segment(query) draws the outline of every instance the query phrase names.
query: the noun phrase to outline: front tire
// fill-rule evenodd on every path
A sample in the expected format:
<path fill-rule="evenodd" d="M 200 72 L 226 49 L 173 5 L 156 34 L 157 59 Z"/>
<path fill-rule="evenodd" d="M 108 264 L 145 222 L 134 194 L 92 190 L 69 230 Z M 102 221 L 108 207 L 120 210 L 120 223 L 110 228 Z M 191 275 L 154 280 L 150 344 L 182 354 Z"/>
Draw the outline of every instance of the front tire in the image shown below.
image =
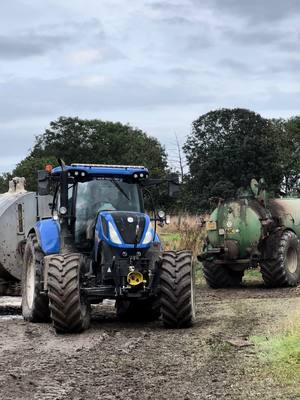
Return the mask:
<path fill-rule="evenodd" d="M 262 276 L 265 284 L 269 287 L 278 287 L 297 286 L 300 281 L 300 246 L 298 237 L 293 231 L 284 231 L 275 244 L 274 249 L 275 254 L 271 254 L 271 257 L 265 259 L 260 263 Z"/>
<path fill-rule="evenodd" d="M 48 279 L 48 290 L 52 322 L 57 333 L 78 333 L 88 328 L 90 323 L 90 306 L 81 295 L 80 290 L 80 281 L 83 264 L 82 255 L 75 253 L 56 255 L 52 256 L 49 262 Z"/>
<path fill-rule="evenodd" d="M 240 287 L 244 273 L 243 271 L 235 271 L 231 269 L 227 266 L 222 264 L 218 264 L 213 261 L 203 261 L 203 270 L 204 276 L 209 287 L 216 289 L 221 288 Z"/>
<path fill-rule="evenodd" d="M 50 318 L 49 300 L 47 294 L 42 293 L 43 263 L 44 254 L 38 243 L 37 238 L 35 234 L 29 234 L 24 251 L 24 258 L 22 276 L 22 314 L 25 320 L 36 323 L 41 322 L 49 322 Z"/>
<path fill-rule="evenodd" d="M 193 325 L 195 317 L 195 280 L 194 269 L 192 263 L 192 254 L 188 251 L 179 251 L 181 252 L 170 251 L 163 254 L 160 270 L 160 284 L 161 316 L 163 324 L 166 328 L 185 328 Z"/>

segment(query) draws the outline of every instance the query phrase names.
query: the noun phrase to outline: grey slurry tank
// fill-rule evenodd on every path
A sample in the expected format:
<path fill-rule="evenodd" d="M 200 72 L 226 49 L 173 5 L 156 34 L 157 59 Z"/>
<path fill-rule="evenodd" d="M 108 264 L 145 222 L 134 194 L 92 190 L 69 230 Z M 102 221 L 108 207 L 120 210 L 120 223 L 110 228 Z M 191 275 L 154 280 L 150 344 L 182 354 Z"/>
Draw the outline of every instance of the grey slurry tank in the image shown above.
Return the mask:
<path fill-rule="evenodd" d="M 0 195 L 0 295 L 7 294 L 12 294 L 10 288 L 14 286 L 19 286 L 18 283 L 21 279 L 22 273 L 23 253 L 25 244 L 29 231 L 37 220 L 41 219 L 50 215 L 49 202 L 48 195 L 44 198 L 39 197 L 33 192 L 27 192 L 25 189 L 25 178 L 14 178 L 9 184 L 9 192 Z"/>

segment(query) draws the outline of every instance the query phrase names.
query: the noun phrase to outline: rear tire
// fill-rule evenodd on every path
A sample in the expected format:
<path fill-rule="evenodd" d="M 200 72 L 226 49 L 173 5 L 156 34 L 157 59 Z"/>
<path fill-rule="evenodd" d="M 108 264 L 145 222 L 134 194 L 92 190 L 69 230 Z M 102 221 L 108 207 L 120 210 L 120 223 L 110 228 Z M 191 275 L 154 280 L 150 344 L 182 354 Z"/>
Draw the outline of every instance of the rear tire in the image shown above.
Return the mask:
<path fill-rule="evenodd" d="M 232 270 L 227 266 L 221 264 L 217 264 L 213 261 L 203 261 L 203 270 L 204 276 L 209 287 L 214 288 L 212 289 L 235 287 L 240 287 L 244 273 L 244 271 L 236 271 Z"/>
<path fill-rule="evenodd" d="M 80 274 L 83 264 L 82 255 L 75 253 L 56 255 L 52 256 L 49 262 L 48 279 L 48 290 L 52 322 L 57 333 L 78 333 L 88 328 L 90 323 L 90 306 L 81 295 L 80 290 Z"/>
<path fill-rule="evenodd" d="M 35 234 L 30 234 L 28 237 L 25 248 L 23 261 L 22 282 L 22 314 L 25 320 L 36 323 L 41 322 L 50 322 L 50 317 L 49 300 L 47 294 L 42 293 L 43 263 L 44 254 L 38 243 L 37 238 Z"/>
<path fill-rule="evenodd" d="M 160 270 L 160 286 L 161 314 L 163 325 L 167 328 L 185 328 L 193 325 L 195 317 L 195 280 L 194 269 L 192 263 L 192 254 L 188 251 L 179 251 L 181 252 L 170 251 L 163 254 Z"/>
<path fill-rule="evenodd" d="M 293 231 L 284 231 L 281 236 L 277 240 L 277 242 L 274 247 L 275 249 L 275 253 L 272 258 L 263 260 L 260 264 L 262 276 L 265 284 L 269 287 L 279 287 L 296 286 L 300 281 L 300 246 L 298 237 Z"/>

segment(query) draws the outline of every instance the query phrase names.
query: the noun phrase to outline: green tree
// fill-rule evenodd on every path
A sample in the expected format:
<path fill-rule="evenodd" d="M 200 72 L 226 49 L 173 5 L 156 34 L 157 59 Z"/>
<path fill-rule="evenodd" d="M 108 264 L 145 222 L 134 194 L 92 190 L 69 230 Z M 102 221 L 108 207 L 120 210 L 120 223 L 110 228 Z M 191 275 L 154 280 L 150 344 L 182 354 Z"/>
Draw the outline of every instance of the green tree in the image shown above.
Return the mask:
<path fill-rule="evenodd" d="M 29 191 L 36 191 L 37 187 L 37 170 L 43 170 L 47 164 L 53 164 L 51 165 L 57 164 L 57 158 L 50 156 L 45 156 L 37 157 L 30 155 L 19 163 L 17 165 L 12 174 L 13 176 L 26 177 L 26 189 Z"/>
<path fill-rule="evenodd" d="M 291 192 L 299 187 L 300 169 L 300 116 L 295 116 L 287 120 L 280 119 L 272 120 L 272 123 L 277 133 L 278 143 L 280 150 L 280 163 L 281 163 L 283 179 L 282 186 L 283 191 L 287 193 Z"/>
<path fill-rule="evenodd" d="M 144 165 L 150 169 L 151 177 L 162 177 L 166 173 L 167 163 L 165 150 L 158 140 L 148 135 L 139 129 L 119 123 L 105 122 L 97 119 L 91 120 L 87 120 L 76 118 L 59 117 L 59 119 L 50 123 L 50 127 L 42 134 L 36 137 L 35 144 L 28 157 L 19 163 L 13 173 L 26 177 L 28 190 L 36 190 L 36 171 L 41 168 L 48 162 L 57 163 L 57 158 L 63 158 L 66 163 L 70 163 L 74 162 L 83 163 Z"/>
<path fill-rule="evenodd" d="M 0 193 L 4 193 L 8 191 L 9 183 L 9 181 L 12 177 L 12 175 L 8 173 L 4 173 L 0 175 Z"/>
<path fill-rule="evenodd" d="M 278 130 L 276 131 L 272 122 L 249 110 L 236 108 L 237 109 L 222 109 L 210 112 L 200 117 L 192 123 L 192 130 L 184 146 L 190 172 L 187 178 L 187 200 L 189 207 L 195 210 L 203 210 L 208 208 L 208 198 L 220 192 L 220 188 L 227 188 L 227 196 L 233 195 L 238 188 L 247 186 L 252 178 L 264 177 L 271 190 L 279 188 L 282 181 L 282 166 L 280 162 L 280 151 L 278 143 Z"/>

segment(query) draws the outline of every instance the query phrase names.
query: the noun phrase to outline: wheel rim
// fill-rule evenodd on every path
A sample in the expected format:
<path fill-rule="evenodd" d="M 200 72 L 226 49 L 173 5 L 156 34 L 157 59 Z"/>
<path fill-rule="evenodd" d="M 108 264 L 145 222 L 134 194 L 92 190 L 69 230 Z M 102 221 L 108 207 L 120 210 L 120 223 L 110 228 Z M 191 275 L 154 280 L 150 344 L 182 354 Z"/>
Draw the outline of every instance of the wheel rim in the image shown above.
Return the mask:
<path fill-rule="evenodd" d="M 298 257 L 296 249 L 295 249 L 292 247 L 290 247 L 287 252 L 286 258 L 287 260 L 287 267 L 290 273 L 295 273 L 298 267 Z"/>
<path fill-rule="evenodd" d="M 35 264 L 32 256 L 31 256 L 27 265 L 26 278 L 26 298 L 28 307 L 31 309 L 33 305 L 34 300 L 35 284 Z"/>

